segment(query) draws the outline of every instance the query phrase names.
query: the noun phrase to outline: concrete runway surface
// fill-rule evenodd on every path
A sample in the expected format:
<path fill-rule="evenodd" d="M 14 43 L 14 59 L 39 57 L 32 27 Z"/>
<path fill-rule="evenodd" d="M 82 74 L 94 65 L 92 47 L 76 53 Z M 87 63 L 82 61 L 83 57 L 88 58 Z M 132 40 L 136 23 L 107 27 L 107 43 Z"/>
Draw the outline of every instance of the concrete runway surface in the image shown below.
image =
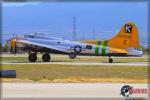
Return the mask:
<path fill-rule="evenodd" d="M 125 98 L 120 94 L 121 92 L 121 87 L 125 85 L 129 85 L 133 87 L 134 88 L 143 88 L 148 89 L 148 84 L 135 84 L 111 83 L 33 83 L 9 83 L 6 82 L 2 83 L 2 98 L 123 98 L 121 99 Z M 144 94 L 133 94 L 129 96 L 131 97 L 137 97 L 144 98 L 148 99 L 148 93 Z"/>
<path fill-rule="evenodd" d="M 98 62 L 100 63 L 94 62 L 33 62 L 35 63 L 27 62 L 1 62 L 1 64 L 54 64 L 69 65 L 114 65 L 129 66 L 149 66 L 149 62 L 138 62 L 134 63 L 136 62 L 126 63 L 119 63 L 121 62 L 115 63 L 117 62 L 113 63 L 106 63 Z"/>

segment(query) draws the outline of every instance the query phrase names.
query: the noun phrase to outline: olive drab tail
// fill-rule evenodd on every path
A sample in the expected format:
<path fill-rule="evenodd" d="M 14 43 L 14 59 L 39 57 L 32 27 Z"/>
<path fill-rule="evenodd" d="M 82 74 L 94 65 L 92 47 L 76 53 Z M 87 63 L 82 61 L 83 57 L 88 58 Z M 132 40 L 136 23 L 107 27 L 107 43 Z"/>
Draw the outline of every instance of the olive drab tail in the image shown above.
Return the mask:
<path fill-rule="evenodd" d="M 119 33 L 114 37 L 109 40 L 108 41 L 108 46 L 114 47 L 117 48 L 125 48 L 123 49 L 132 48 L 138 48 L 140 46 L 139 41 L 138 30 L 136 26 L 136 25 L 131 22 L 130 23 L 126 23 L 121 29 Z"/>

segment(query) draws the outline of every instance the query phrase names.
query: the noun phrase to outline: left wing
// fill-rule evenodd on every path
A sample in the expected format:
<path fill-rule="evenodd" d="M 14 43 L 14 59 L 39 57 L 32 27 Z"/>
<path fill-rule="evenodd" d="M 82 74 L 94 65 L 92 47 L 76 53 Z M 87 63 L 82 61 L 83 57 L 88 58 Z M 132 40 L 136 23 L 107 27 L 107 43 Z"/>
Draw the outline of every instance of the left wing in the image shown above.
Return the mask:
<path fill-rule="evenodd" d="M 17 40 L 17 43 L 25 44 L 30 45 L 39 46 L 37 47 L 42 47 L 55 50 L 62 52 L 68 53 L 68 49 L 67 51 L 66 47 L 63 46 L 59 47 L 61 46 L 56 46 L 50 45 L 39 43 L 32 42 L 27 40 L 24 40 L 20 39 L 22 40 Z"/>

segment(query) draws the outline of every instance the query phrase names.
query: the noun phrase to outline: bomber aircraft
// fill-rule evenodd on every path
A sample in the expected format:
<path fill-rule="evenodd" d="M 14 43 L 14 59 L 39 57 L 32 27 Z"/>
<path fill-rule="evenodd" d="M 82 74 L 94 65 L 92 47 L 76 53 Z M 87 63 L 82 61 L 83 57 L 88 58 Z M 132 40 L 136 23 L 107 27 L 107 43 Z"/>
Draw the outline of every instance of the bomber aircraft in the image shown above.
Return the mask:
<path fill-rule="evenodd" d="M 116 47 L 111 46 L 111 42 L 110 43 L 109 47 L 105 41 L 104 41 L 103 45 L 93 43 L 89 42 L 83 43 L 76 41 L 65 40 L 60 38 L 50 37 L 44 35 L 36 34 L 27 34 L 23 36 L 25 37 L 14 37 L 10 40 L 11 52 L 16 53 L 17 53 L 18 49 L 25 50 L 29 52 L 29 54 L 28 58 L 30 62 L 36 62 L 38 52 L 42 53 L 42 59 L 45 63 L 46 62 L 50 61 L 51 58 L 50 53 L 61 54 L 70 55 L 68 56 L 72 59 L 76 58 L 77 55 L 92 56 L 108 56 L 109 58 L 109 63 L 112 63 L 113 61 L 112 56 L 120 56 L 124 57 L 129 56 L 142 56 L 143 54 L 142 50 L 139 49 L 134 47 L 134 46 L 132 48 L 132 45 L 138 45 L 138 44 L 131 43 L 133 42 L 137 43 L 136 42 L 130 35 L 131 34 L 136 34 L 134 28 L 136 26 L 126 24 L 121 31 L 125 31 L 123 32 L 125 33 L 117 35 L 115 41 L 116 39 L 116 45 L 121 43 L 122 42 L 129 45 L 130 43 L 130 48 L 129 46 L 125 48 L 121 47 L 120 48 L 116 46 Z M 117 42 L 118 37 L 120 37 L 120 38 Z M 131 37 L 129 40 L 128 37 Z M 127 36 L 127 41 L 126 39 Z M 130 28 L 129 26 L 130 25 Z M 128 29 L 127 27 L 128 26 Z M 126 35 L 127 34 L 129 35 Z M 115 42 L 112 43 L 114 45 L 113 43 Z"/>

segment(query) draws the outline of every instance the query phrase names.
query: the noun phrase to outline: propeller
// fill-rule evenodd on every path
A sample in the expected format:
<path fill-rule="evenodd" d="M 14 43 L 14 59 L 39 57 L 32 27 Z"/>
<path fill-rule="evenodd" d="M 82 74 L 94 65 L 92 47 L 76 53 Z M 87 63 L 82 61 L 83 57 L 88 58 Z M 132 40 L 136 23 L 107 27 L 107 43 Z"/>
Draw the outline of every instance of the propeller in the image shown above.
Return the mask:
<path fill-rule="evenodd" d="M 14 37 L 11 41 L 11 52 L 16 54 L 17 50 L 17 46 L 16 39 Z"/>
<path fill-rule="evenodd" d="M 17 41 L 15 35 L 13 35 L 13 37 L 10 42 L 11 47 L 10 52 L 11 52 L 15 54 L 17 53 Z M 14 34 L 15 34 L 15 33 L 14 32 Z"/>

